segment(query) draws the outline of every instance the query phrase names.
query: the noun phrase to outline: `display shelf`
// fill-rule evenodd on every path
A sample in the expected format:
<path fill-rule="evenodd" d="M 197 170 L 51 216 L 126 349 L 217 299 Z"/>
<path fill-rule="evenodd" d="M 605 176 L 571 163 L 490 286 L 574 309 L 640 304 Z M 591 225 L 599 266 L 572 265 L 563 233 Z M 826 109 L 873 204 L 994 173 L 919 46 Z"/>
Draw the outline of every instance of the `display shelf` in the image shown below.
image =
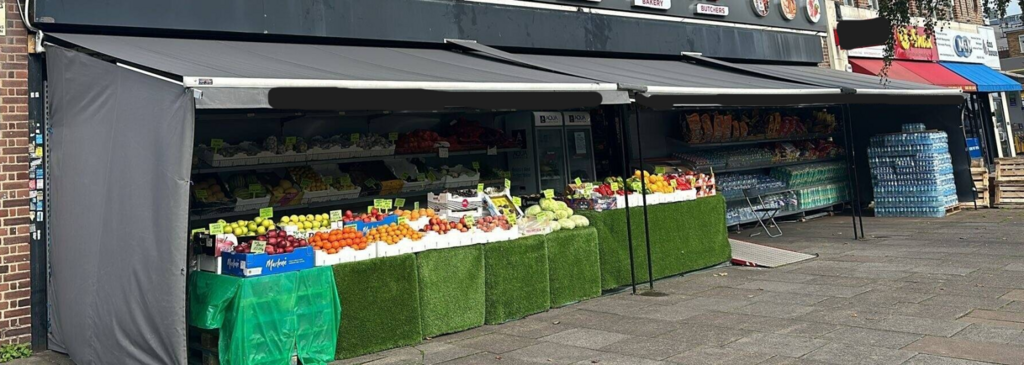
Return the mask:
<path fill-rule="evenodd" d="M 765 191 L 761 191 L 759 195 L 769 195 L 782 193 L 792 191 L 822 187 L 828 185 L 838 184 L 842 183 L 846 183 L 846 181 L 838 180 L 833 181 L 795 187 L 791 187 L 769 190 Z M 741 195 L 741 196 L 729 198 L 727 197 L 725 198 L 727 202 L 742 201 L 746 199 Z M 719 193 L 725 197 L 724 194 Z"/>
<path fill-rule="evenodd" d="M 297 166 L 328 164 L 351 163 L 369 161 L 379 161 L 405 159 L 420 158 L 439 157 L 437 152 L 430 153 L 406 154 L 361 157 L 337 159 L 314 160 L 267 164 L 258 164 L 237 166 L 215 167 L 201 167 L 192 169 L 192 174 L 257 170 L 283 168 Z M 468 151 L 455 151 L 449 152 L 449 157 L 455 156 L 478 155 L 482 155 L 487 154 L 487 150 L 470 150 Z M 519 151 L 523 149 L 517 148 L 497 149 L 497 153 L 505 153 Z"/>
<path fill-rule="evenodd" d="M 807 135 L 768 139 L 756 139 L 725 142 L 701 143 L 687 143 L 672 137 L 667 137 L 669 143 L 679 148 L 694 149 L 708 149 L 724 147 L 747 145 L 762 143 L 781 142 L 815 139 L 831 138 L 837 136 L 837 133 L 831 133 L 827 134 L 809 134 Z"/>
<path fill-rule="evenodd" d="M 841 157 L 836 157 L 820 159 L 806 160 L 802 160 L 779 163 L 768 164 L 726 168 L 722 169 L 715 169 L 713 173 L 721 173 L 745 171 L 764 169 L 797 165 L 813 163 L 832 162 L 845 159 L 845 157 L 839 156 Z M 708 167 L 700 167 L 700 169 L 708 169 Z"/>
<path fill-rule="evenodd" d="M 822 209 L 848 203 L 851 201 L 849 200 L 843 200 L 834 203 L 820 206 L 790 211 L 779 212 L 774 218 L 779 218 L 808 212 Z M 729 226 L 736 226 L 750 223 L 757 222 L 757 218 L 753 219 L 742 220 L 736 223 L 729 224 Z"/>
<path fill-rule="evenodd" d="M 386 199 L 405 198 L 425 195 L 427 191 L 413 191 L 390 195 L 379 195 L 363 196 L 352 199 L 295 205 L 279 207 L 273 207 L 275 213 L 280 212 L 303 209 L 310 209 L 341 206 L 356 204 L 364 202 L 371 202 L 376 199 Z M 190 214 L 190 221 L 212 220 L 238 216 L 259 215 L 259 209 L 244 211 L 218 212 L 207 214 Z"/>

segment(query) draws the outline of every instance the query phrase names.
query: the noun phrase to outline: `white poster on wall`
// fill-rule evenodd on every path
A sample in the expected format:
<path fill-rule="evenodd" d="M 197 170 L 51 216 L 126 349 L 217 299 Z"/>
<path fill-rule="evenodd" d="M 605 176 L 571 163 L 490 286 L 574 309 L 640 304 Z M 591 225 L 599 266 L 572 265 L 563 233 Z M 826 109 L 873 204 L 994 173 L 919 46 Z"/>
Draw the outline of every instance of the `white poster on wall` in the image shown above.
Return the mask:
<path fill-rule="evenodd" d="M 935 37 L 940 61 L 983 64 L 999 71 L 1000 66 L 994 31 L 991 27 L 978 27 L 979 33 L 971 33 L 949 29 L 937 30 Z"/>

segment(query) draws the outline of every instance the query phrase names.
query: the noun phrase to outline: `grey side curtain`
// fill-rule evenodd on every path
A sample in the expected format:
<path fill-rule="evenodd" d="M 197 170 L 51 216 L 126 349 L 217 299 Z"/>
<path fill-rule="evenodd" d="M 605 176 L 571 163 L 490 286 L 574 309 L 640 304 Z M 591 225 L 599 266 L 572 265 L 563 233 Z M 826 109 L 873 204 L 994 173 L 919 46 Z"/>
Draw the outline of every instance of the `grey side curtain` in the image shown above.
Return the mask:
<path fill-rule="evenodd" d="M 51 349 L 67 353 L 78 364 L 186 364 L 186 324 L 185 313 L 188 189 L 194 125 L 194 100 L 181 85 L 148 76 L 60 47 L 48 46 L 46 55 L 50 103 L 50 192 L 49 304 Z"/>

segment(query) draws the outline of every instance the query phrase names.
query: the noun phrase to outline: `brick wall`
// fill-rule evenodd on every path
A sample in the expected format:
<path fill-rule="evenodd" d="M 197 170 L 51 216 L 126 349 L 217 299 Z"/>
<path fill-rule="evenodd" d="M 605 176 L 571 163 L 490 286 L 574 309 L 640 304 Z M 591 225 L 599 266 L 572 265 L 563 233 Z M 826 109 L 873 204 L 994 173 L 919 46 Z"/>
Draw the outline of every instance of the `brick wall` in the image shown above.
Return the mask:
<path fill-rule="evenodd" d="M 982 16 L 983 10 L 983 0 L 951 0 L 953 7 L 952 21 L 964 23 L 983 25 L 983 20 Z M 853 0 L 853 6 L 864 9 L 870 9 L 871 0 Z M 909 0 L 910 15 L 917 16 L 917 12 L 916 1 Z M 839 3 L 844 3 L 840 0 Z"/>
<path fill-rule="evenodd" d="M 1008 48 L 1008 57 L 1006 58 L 1024 56 L 1020 46 L 1019 37 L 1024 36 L 1024 30 L 1018 30 L 1016 31 L 1009 31 L 1005 32 Z"/>
<path fill-rule="evenodd" d="M 0 0 L 6 3 L 7 31 L 0 46 L 0 133 L 0 217 L 0 296 L 0 344 L 19 343 L 28 343 L 30 339 L 30 325 L 29 200 L 28 161 L 29 157 L 28 118 L 28 64 L 27 55 L 29 38 L 22 24 L 16 0 Z"/>

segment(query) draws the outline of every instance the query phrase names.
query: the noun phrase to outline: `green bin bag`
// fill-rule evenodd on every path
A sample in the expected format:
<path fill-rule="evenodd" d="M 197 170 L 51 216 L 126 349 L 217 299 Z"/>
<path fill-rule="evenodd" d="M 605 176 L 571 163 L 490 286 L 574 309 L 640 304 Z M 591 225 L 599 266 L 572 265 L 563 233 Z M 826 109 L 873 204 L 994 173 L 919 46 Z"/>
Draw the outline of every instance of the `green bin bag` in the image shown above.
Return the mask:
<path fill-rule="evenodd" d="M 340 304 L 330 268 L 315 268 L 306 270 L 251 278 L 239 278 L 204 272 L 192 272 L 189 287 L 189 317 L 190 325 L 206 329 L 219 329 L 218 351 L 221 365 L 241 364 L 255 365 L 288 363 L 294 353 L 298 353 L 304 364 L 325 364 L 333 359 L 340 318 Z"/>
<path fill-rule="evenodd" d="M 485 284 L 483 248 L 482 244 L 462 247 L 425 251 L 417 254 L 417 260 L 419 279 L 420 306 L 423 335 L 427 337 L 435 337 L 439 335 L 456 332 L 483 325 L 485 314 Z"/>
<path fill-rule="evenodd" d="M 345 359 L 397 347 L 418 344 L 422 339 L 416 260 L 413 254 L 402 255 L 341 264 L 333 266 L 337 288 L 345 314 L 343 318 L 338 339 L 336 358 Z"/>
<path fill-rule="evenodd" d="M 484 255 L 486 282 L 486 324 L 497 324 L 547 310 L 550 306 L 549 273 L 546 249 L 543 236 L 529 236 L 514 240 L 484 244 Z"/>
<path fill-rule="evenodd" d="M 568 230 L 561 230 L 544 236 L 547 249 L 549 270 L 551 304 L 553 308 L 600 296 L 601 292 L 601 277 L 597 233 L 596 229 L 592 227 L 585 227 Z"/>

